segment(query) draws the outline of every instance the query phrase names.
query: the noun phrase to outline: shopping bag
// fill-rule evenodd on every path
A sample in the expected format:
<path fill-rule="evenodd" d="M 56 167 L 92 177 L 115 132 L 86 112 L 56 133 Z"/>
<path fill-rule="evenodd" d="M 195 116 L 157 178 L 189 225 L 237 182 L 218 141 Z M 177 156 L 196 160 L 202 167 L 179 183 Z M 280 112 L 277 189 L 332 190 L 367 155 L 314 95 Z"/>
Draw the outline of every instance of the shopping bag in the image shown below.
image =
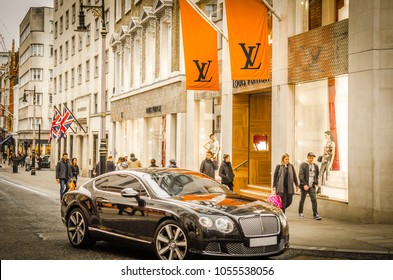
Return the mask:
<path fill-rule="evenodd" d="M 282 201 L 280 196 L 278 195 L 272 195 L 268 197 L 267 201 L 271 203 L 277 207 L 280 208 L 282 208 Z"/>
<path fill-rule="evenodd" d="M 68 187 L 69 185 L 69 191 L 73 191 L 75 188 L 75 184 L 73 180 L 71 179 L 69 182 Z"/>

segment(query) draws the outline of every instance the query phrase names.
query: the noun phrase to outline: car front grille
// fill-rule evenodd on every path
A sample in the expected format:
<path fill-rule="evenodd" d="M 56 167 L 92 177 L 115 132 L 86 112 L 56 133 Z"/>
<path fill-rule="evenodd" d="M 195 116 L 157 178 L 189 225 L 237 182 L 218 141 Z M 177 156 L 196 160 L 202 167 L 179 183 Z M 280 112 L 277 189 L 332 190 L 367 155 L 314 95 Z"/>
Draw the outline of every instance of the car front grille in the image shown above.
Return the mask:
<path fill-rule="evenodd" d="M 240 224 L 245 236 L 248 237 L 264 236 L 278 234 L 280 231 L 280 224 L 278 218 L 274 215 L 261 215 L 257 216 L 247 217 L 240 219 Z"/>
<path fill-rule="evenodd" d="M 272 253 L 276 253 L 280 251 L 284 248 L 285 244 L 285 240 L 281 240 L 280 244 L 268 246 L 254 247 L 248 247 L 246 246 L 242 243 L 228 243 L 227 242 L 226 247 L 228 254 L 233 255 L 245 256 L 260 255 L 268 254 Z"/>

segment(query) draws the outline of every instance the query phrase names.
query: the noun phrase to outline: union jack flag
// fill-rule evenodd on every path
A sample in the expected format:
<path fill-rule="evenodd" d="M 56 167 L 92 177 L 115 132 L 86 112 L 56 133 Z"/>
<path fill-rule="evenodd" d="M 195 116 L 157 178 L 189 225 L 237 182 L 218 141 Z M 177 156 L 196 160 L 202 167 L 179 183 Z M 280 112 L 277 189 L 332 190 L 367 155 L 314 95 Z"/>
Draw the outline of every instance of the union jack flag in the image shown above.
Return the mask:
<path fill-rule="evenodd" d="M 51 126 L 49 134 L 49 138 L 48 143 L 50 143 L 52 139 L 54 139 L 58 138 L 59 135 L 58 135 L 60 127 L 60 122 L 61 124 L 62 117 L 59 111 L 55 108 Z"/>
<path fill-rule="evenodd" d="M 71 112 L 65 107 L 63 107 L 63 113 L 58 134 L 59 135 L 59 139 L 64 138 L 66 137 L 66 133 L 68 129 L 72 124 L 74 122 L 74 118 Z"/>

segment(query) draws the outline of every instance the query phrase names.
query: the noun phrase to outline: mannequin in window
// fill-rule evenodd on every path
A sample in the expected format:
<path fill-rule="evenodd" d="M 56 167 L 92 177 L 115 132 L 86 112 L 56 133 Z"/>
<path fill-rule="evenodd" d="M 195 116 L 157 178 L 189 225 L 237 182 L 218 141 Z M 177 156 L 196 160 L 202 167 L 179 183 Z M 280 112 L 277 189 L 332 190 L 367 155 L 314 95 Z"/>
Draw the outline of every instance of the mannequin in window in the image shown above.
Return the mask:
<path fill-rule="evenodd" d="M 321 183 L 324 187 L 326 181 L 328 180 L 329 173 L 332 167 L 332 165 L 335 155 L 335 143 L 333 139 L 331 131 L 325 131 L 324 136 L 325 134 L 326 143 L 324 147 L 324 149 L 322 159 L 320 173 Z M 319 187 L 317 193 L 319 195 L 321 191 Z"/>

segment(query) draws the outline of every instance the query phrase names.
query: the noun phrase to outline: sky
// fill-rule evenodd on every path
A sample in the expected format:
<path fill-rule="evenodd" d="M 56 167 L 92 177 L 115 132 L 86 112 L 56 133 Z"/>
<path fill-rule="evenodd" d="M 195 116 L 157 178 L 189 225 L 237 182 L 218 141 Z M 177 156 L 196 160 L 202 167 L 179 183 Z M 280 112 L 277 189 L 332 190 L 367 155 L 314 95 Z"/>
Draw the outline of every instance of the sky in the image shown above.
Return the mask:
<path fill-rule="evenodd" d="M 0 35 L 4 38 L 5 44 L 8 50 L 11 50 L 12 43 L 12 39 L 16 40 L 15 41 L 15 47 L 17 51 L 19 44 L 19 25 L 27 13 L 30 7 L 38 7 L 42 6 L 53 7 L 53 0 L 0 0 Z M 0 43 L 0 51 L 4 51 L 3 49 Z"/>

